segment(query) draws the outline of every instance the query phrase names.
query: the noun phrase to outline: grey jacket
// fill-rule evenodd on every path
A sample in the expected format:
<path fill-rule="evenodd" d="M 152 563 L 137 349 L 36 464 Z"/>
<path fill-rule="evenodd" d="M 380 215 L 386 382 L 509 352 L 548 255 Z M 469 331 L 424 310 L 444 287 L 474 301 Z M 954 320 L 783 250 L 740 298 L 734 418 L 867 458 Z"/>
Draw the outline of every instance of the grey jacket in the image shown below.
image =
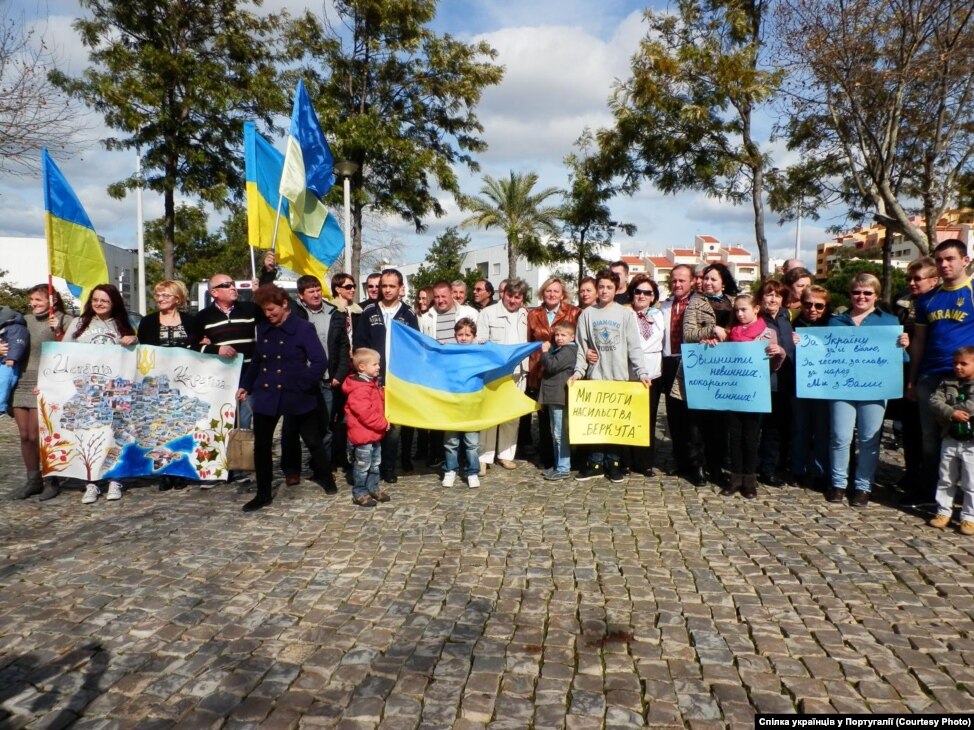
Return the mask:
<path fill-rule="evenodd" d="M 974 380 L 962 382 L 954 378 L 949 378 L 943 380 L 930 398 L 930 406 L 935 415 L 942 425 L 942 436 L 950 436 L 951 416 L 955 410 L 962 410 L 974 415 Z M 962 401 L 959 396 L 963 393 L 966 398 Z M 970 422 L 974 425 L 974 419 Z"/>
<path fill-rule="evenodd" d="M 561 347 L 553 347 L 547 352 L 542 354 L 540 360 L 543 372 L 538 398 L 539 404 L 563 406 L 567 405 L 567 381 L 573 372 L 576 361 L 577 346 L 574 342 Z"/>

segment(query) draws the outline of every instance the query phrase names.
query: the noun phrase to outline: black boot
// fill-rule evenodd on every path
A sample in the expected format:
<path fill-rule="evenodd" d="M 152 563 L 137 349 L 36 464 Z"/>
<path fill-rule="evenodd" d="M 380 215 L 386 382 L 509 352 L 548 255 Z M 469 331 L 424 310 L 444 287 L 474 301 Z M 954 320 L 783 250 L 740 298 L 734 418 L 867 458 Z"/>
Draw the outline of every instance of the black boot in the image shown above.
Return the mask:
<path fill-rule="evenodd" d="M 757 497 L 757 479 L 755 474 L 746 474 L 742 476 L 741 489 L 742 496 L 747 499 L 753 499 Z"/>
<path fill-rule="evenodd" d="M 727 484 L 722 487 L 720 491 L 720 496 L 733 496 L 742 486 L 744 476 L 732 472 L 729 476 L 729 480 Z"/>
<path fill-rule="evenodd" d="M 40 494 L 39 501 L 46 501 L 54 498 L 58 496 L 60 492 L 60 480 L 56 477 L 49 477 L 43 481 L 43 490 Z"/>
<path fill-rule="evenodd" d="M 254 498 L 241 507 L 244 512 L 251 512 L 256 511 L 272 503 L 273 499 L 271 490 L 269 487 L 265 489 L 258 487 L 257 494 Z"/>
<path fill-rule="evenodd" d="M 39 494 L 43 491 L 43 483 L 39 471 L 29 471 L 22 486 L 16 489 L 11 495 L 11 499 L 20 500 L 24 500 L 32 496 Z"/>

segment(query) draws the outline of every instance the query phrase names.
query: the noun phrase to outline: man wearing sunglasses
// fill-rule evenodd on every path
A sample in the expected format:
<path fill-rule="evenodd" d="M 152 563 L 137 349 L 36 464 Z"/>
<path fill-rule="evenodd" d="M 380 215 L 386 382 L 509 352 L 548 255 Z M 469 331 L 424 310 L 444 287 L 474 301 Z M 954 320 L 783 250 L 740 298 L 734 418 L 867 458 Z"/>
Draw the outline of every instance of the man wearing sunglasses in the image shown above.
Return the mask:
<path fill-rule="evenodd" d="M 368 275 L 365 286 L 367 298 L 359 302 L 359 305 L 363 311 L 370 304 L 378 302 L 380 298 L 380 284 L 382 273 L 373 273 Z"/>
<path fill-rule="evenodd" d="M 474 284 L 473 291 L 473 301 L 471 305 L 475 310 L 480 311 L 489 306 L 495 303 L 494 296 L 494 287 L 487 279 L 481 279 Z"/>
<path fill-rule="evenodd" d="M 205 354 L 214 354 L 226 359 L 233 359 L 238 353 L 244 356 L 241 378 L 250 364 L 255 345 L 255 326 L 262 313 L 252 302 L 238 301 L 238 294 L 234 281 L 227 274 L 217 273 L 209 281 L 209 292 L 212 303 L 199 311 L 196 317 L 196 327 L 203 337 L 196 349 Z M 252 417 L 249 398 L 239 404 L 239 424 L 241 428 L 250 428 Z"/>

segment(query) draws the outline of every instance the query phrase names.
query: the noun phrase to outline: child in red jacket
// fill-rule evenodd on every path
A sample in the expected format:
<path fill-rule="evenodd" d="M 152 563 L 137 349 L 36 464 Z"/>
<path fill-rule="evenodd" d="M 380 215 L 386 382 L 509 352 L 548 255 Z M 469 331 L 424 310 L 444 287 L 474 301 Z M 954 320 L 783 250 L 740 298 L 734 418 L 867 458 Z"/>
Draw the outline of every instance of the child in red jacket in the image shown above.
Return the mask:
<path fill-rule="evenodd" d="M 391 499 L 379 486 L 379 469 L 381 461 L 381 441 L 389 427 L 384 415 L 384 394 L 377 381 L 380 370 L 380 356 L 377 351 L 367 348 L 359 348 L 353 353 L 352 364 L 355 371 L 344 381 L 343 390 L 346 396 L 345 407 L 348 443 L 354 453 L 352 472 L 353 476 L 352 498 L 354 504 L 363 507 L 374 507 L 379 502 L 386 502 Z"/>

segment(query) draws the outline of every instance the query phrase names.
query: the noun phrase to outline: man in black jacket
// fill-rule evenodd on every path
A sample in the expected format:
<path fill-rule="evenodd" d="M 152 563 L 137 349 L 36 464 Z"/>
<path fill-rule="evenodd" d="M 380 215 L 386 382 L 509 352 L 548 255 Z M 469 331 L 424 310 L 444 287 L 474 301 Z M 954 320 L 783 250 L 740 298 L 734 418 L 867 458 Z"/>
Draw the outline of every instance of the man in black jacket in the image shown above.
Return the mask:
<path fill-rule="evenodd" d="M 386 269 L 381 272 L 379 300 L 365 307 L 356 327 L 353 339 L 353 349 L 364 347 L 376 350 L 380 355 L 380 368 L 379 383 L 384 386 L 388 353 L 386 349 L 388 327 L 395 321 L 399 321 L 414 329 L 419 330 L 417 318 L 409 307 L 402 303 L 400 295 L 403 282 L 402 274 L 397 269 Z M 392 424 L 382 443 L 381 465 L 380 470 L 385 483 L 397 482 L 396 468 L 401 436 L 403 443 L 403 452 L 405 464 L 410 465 L 413 429 Z"/>

